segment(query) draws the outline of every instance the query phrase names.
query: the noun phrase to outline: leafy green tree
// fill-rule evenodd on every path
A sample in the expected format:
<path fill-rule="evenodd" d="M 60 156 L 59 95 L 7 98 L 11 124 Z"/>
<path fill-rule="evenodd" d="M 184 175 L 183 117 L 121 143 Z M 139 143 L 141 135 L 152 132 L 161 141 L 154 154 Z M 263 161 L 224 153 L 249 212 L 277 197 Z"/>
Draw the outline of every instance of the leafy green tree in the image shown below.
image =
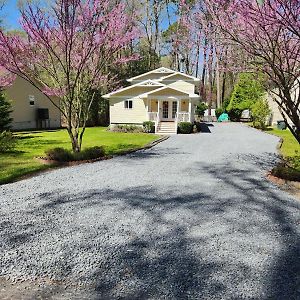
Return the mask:
<path fill-rule="evenodd" d="M 132 61 L 129 65 L 129 69 L 126 73 L 126 78 L 128 78 L 136 76 L 154 69 L 160 67 L 160 58 L 153 49 L 149 49 L 146 44 L 144 40 L 141 40 L 136 50 L 139 56 L 139 60 Z"/>
<path fill-rule="evenodd" d="M 230 111 L 236 109 L 241 110 L 250 109 L 253 104 L 257 101 L 261 99 L 265 91 L 263 85 L 262 78 L 256 76 L 252 73 L 242 73 L 239 77 L 237 84 L 235 86 L 230 98 L 230 101 L 227 110 Z"/>
<path fill-rule="evenodd" d="M 204 102 L 201 102 L 201 103 L 197 105 L 196 110 L 196 114 L 199 116 L 203 116 L 205 112 L 206 109 L 207 111 L 208 107 Z"/>
<path fill-rule="evenodd" d="M 108 100 L 101 97 L 101 95 L 106 94 L 107 90 L 102 91 L 104 90 L 99 89 L 94 91 L 94 100 L 91 106 L 90 112 L 87 124 L 89 126 L 108 126 L 109 124 L 109 102 Z"/>
<path fill-rule="evenodd" d="M 267 101 L 263 99 L 260 99 L 253 104 L 251 108 L 252 117 L 253 121 L 253 125 L 258 128 L 264 129 L 266 126 L 267 118 L 270 116 L 271 112 Z"/>
<path fill-rule="evenodd" d="M 1 90 L 0 93 L 0 132 L 10 129 L 11 125 L 12 119 L 10 116 L 12 109 L 11 103 L 7 100 L 5 95 Z"/>
<path fill-rule="evenodd" d="M 110 67 L 110 76 L 115 78 L 114 84 L 118 84 L 120 87 L 128 85 L 127 79 L 147 72 L 159 67 L 161 67 L 161 63 L 160 58 L 156 53 L 149 49 L 147 44 L 145 38 L 141 38 L 138 44 L 131 49 L 127 49 L 122 52 L 123 56 L 137 54 L 139 59 L 133 60 L 121 65 L 120 64 L 116 64 Z M 116 86 L 112 86 L 107 89 L 116 88 Z M 105 93 L 108 91 L 101 91 Z"/>

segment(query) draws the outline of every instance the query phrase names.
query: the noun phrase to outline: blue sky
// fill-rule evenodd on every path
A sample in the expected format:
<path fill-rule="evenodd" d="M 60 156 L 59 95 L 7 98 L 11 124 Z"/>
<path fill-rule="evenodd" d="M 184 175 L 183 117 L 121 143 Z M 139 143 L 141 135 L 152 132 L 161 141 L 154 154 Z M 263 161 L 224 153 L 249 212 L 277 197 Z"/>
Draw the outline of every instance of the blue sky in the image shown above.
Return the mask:
<path fill-rule="evenodd" d="M 19 18 L 20 16 L 17 7 L 17 0 L 6 0 L 5 3 L 5 5 L 1 13 L 1 16 L 4 20 L 4 25 L 10 29 L 14 29 L 19 28 Z"/>
<path fill-rule="evenodd" d="M 4 20 L 4 25 L 9 29 L 16 29 L 20 28 L 19 21 L 20 15 L 17 6 L 17 0 L 5 0 L 5 5 L 3 9 L 0 13 L 1 18 L 5 19 Z M 162 28 L 165 29 L 168 27 L 168 22 L 166 18 L 162 23 Z M 171 13 L 172 15 L 171 18 L 174 22 L 176 17 L 172 14 L 172 10 L 171 8 Z"/>

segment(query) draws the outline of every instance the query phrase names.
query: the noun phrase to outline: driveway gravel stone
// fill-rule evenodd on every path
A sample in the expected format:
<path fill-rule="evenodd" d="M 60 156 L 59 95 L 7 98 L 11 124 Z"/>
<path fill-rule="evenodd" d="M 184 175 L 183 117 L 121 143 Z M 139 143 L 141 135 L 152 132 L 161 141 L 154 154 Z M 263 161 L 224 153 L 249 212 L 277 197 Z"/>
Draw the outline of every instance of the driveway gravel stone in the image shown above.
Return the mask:
<path fill-rule="evenodd" d="M 300 202 L 265 179 L 265 174 L 277 161 L 276 147 L 278 138 L 239 124 L 228 123 L 208 125 L 203 133 L 191 135 L 176 135 L 150 149 L 105 161 L 54 170 L 35 177 L 0 187 L 0 299 L 214 299 L 300 299 Z"/>

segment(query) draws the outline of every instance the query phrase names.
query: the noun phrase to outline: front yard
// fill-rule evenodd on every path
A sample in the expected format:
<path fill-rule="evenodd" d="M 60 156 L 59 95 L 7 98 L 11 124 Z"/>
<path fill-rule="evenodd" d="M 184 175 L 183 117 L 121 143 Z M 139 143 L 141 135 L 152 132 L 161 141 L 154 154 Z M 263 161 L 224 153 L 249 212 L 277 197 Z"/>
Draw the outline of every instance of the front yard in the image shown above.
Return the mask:
<path fill-rule="evenodd" d="M 70 149 L 70 141 L 67 132 L 63 129 L 58 130 L 42 131 L 29 131 L 16 133 L 18 140 L 17 146 L 15 151 L 10 153 L 0 154 L 0 184 L 11 182 L 21 176 L 38 171 L 50 168 L 52 167 L 48 165 L 44 165 L 34 158 L 44 155 L 45 150 L 52 148 L 59 147 Z M 119 133 L 106 131 L 106 127 L 94 127 L 92 128 L 87 128 L 84 136 L 83 147 L 103 146 L 107 155 L 117 154 L 125 150 L 139 148 L 158 138 L 154 135 L 138 133 Z"/>
<path fill-rule="evenodd" d="M 280 130 L 276 128 L 268 128 L 268 132 L 282 138 L 283 141 L 280 150 L 279 150 L 287 164 L 285 165 L 274 168 L 273 173 L 277 176 L 281 178 L 289 180 L 300 181 L 300 146 L 292 134 L 288 129 L 284 130 Z"/>
<path fill-rule="evenodd" d="M 300 146 L 292 134 L 288 129 L 284 130 L 280 130 L 276 128 L 271 128 L 269 132 L 272 134 L 274 134 L 282 138 L 283 139 L 283 143 L 281 148 L 280 150 L 281 154 L 285 157 L 291 157 L 297 155 L 297 154 L 300 155 Z"/>

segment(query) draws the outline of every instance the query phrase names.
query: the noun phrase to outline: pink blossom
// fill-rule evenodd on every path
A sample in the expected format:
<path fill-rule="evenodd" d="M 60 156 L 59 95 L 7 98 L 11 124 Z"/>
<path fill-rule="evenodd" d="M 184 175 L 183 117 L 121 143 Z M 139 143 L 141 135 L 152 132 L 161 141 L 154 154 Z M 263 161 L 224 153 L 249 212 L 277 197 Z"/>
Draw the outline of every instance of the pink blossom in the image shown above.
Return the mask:
<path fill-rule="evenodd" d="M 4 68 L 0 66 L 0 89 L 5 88 L 12 85 L 16 78 L 16 75 L 9 72 Z"/>

